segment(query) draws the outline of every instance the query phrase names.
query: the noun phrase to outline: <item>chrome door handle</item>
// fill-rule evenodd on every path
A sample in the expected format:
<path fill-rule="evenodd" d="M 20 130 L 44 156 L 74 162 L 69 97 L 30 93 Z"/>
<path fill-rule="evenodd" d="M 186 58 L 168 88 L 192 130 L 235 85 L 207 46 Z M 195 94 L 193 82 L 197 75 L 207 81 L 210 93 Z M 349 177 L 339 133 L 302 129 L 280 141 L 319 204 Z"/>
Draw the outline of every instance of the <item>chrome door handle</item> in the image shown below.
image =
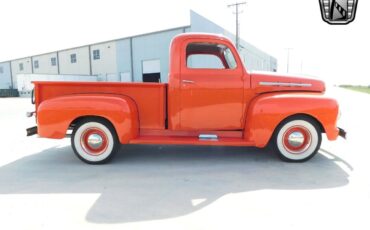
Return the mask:
<path fill-rule="evenodd" d="M 182 80 L 183 83 L 190 84 L 194 84 L 195 82 L 191 80 Z"/>

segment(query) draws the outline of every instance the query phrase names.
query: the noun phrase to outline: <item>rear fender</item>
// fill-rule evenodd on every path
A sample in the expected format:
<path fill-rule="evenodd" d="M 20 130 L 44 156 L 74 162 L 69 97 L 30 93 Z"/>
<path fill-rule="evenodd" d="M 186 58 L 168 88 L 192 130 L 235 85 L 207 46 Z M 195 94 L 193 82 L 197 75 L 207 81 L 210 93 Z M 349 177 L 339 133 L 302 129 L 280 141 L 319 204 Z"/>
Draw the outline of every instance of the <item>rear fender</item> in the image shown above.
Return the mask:
<path fill-rule="evenodd" d="M 247 112 L 244 137 L 247 141 L 255 143 L 255 146 L 260 147 L 266 147 L 277 126 L 285 119 L 295 115 L 304 115 L 314 118 L 323 128 L 329 140 L 334 140 L 338 137 L 339 131 L 336 125 L 338 114 L 338 103 L 333 99 L 325 97 L 321 94 L 307 94 L 289 93 L 285 94 L 278 93 L 264 94 L 255 98 L 251 103 Z"/>
<path fill-rule="evenodd" d="M 138 111 L 135 102 L 129 97 L 122 95 L 115 95 L 85 94 L 83 95 L 72 95 L 59 97 L 47 100 L 40 104 L 37 110 L 38 134 L 43 137 L 59 139 L 64 138 L 67 130 L 73 121 L 79 118 L 91 116 L 103 118 L 111 122 L 115 129 L 121 143 L 128 143 L 128 141 L 137 137 L 139 129 Z"/>

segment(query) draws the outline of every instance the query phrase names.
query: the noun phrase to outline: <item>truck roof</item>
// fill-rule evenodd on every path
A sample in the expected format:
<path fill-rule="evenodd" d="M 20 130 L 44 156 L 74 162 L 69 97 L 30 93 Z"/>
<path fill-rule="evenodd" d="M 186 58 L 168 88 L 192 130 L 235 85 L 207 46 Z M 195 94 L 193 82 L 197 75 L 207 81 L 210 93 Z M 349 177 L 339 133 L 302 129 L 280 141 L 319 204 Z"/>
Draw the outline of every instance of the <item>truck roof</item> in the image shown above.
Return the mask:
<path fill-rule="evenodd" d="M 225 36 L 221 34 L 203 33 L 185 33 L 177 35 L 173 38 L 173 42 L 179 42 L 184 40 L 196 38 L 209 39 L 214 39 L 227 41 L 231 42 L 231 40 Z"/>

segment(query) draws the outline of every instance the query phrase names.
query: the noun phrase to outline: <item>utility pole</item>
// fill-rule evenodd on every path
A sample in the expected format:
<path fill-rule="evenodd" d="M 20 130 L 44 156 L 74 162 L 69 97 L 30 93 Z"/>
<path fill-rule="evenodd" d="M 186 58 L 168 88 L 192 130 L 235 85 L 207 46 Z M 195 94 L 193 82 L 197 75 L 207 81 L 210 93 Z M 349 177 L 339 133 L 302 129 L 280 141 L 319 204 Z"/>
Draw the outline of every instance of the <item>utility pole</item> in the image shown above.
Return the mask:
<path fill-rule="evenodd" d="M 289 73 L 289 69 L 290 57 L 290 50 L 293 50 L 293 48 L 285 48 L 286 51 L 287 49 L 287 73 Z"/>
<path fill-rule="evenodd" d="M 303 73 L 303 59 L 301 59 L 301 73 Z"/>
<path fill-rule="evenodd" d="M 235 44 L 238 51 L 240 47 L 239 40 L 239 14 L 244 12 L 239 11 L 239 6 L 244 5 L 247 3 L 245 2 L 235 2 L 237 3 L 228 5 L 229 9 L 231 7 L 235 7 L 236 23 L 236 39 Z"/>

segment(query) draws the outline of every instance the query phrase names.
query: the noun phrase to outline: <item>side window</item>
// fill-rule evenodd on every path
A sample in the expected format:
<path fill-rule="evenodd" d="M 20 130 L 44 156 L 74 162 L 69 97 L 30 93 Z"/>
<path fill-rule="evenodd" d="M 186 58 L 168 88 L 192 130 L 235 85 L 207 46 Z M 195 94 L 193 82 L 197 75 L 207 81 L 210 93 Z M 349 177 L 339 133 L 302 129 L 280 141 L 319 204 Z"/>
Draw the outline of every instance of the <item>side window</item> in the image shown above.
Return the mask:
<path fill-rule="evenodd" d="M 221 44 L 211 43 L 190 43 L 186 49 L 186 57 L 187 67 L 191 69 L 234 69 L 238 66 L 230 49 L 226 46 Z"/>
<path fill-rule="evenodd" d="M 221 60 L 218 56 L 209 54 L 193 54 L 187 57 L 187 67 L 193 69 L 225 69 L 225 68 Z"/>

